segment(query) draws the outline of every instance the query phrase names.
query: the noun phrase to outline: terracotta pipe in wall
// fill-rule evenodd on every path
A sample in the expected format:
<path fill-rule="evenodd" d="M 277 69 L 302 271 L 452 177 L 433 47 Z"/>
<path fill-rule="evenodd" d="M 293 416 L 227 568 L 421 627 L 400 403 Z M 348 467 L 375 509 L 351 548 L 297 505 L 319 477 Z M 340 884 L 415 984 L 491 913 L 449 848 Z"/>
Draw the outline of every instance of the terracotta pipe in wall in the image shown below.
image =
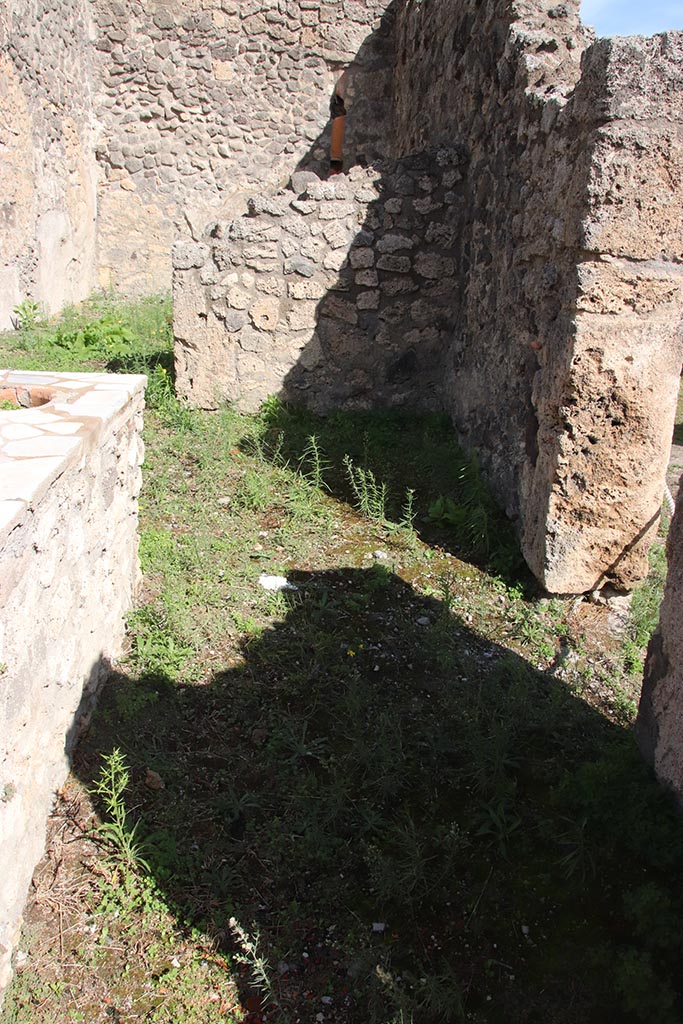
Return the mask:
<path fill-rule="evenodd" d="M 334 119 L 332 123 L 332 133 L 330 147 L 330 174 L 335 174 L 340 173 L 343 169 L 343 142 L 346 116 L 339 116 Z"/>
<path fill-rule="evenodd" d="M 346 72 L 344 72 L 335 87 L 330 106 L 332 121 L 332 130 L 330 146 L 330 175 L 341 173 L 343 169 L 343 145 L 346 115 L 347 111 L 344 103 L 346 80 Z"/>

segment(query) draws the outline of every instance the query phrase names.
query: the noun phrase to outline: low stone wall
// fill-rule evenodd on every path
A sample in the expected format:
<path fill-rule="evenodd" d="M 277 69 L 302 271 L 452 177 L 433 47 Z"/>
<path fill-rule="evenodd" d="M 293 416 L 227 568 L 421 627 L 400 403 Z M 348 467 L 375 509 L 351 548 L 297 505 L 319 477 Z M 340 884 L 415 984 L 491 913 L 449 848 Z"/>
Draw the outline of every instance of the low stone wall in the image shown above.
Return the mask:
<path fill-rule="evenodd" d="M 0 372 L 0 393 L 6 401 L 13 393 L 26 408 L 0 412 L 0 992 L 9 980 L 11 950 L 18 937 L 22 911 L 32 872 L 42 853 L 46 821 L 55 791 L 69 772 L 69 750 L 112 658 L 121 652 L 125 613 L 129 610 L 138 580 L 137 503 L 143 453 L 141 432 L 145 377 L 102 374 L 52 374 Z"/>

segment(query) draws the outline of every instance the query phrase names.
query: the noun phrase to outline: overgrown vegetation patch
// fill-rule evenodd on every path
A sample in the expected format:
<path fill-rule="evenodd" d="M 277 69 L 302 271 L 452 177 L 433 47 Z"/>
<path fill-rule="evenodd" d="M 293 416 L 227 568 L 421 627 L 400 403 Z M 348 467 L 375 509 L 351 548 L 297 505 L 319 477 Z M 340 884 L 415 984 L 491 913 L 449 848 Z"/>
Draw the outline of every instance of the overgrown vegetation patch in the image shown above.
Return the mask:
<path fill-rule="evenodd" d="M 67 316 L 68 328 L 33 324 L 5 341 L 7 362 L 51 366 L 54 353 L 73 369 L 94 364 L 149 372 L 145 480 L 141 503 L 141 549 L 146 589 L 129 623 L 130 651 L 105 690 L 53 819 L 48 854 L 39 871 L 4 1021 L 101 1021 L 431 1024 L 464 1020 L 495 1022 L 676 1021 L 683 1019 L 681 981 L 683 826 L 638 757 L 630 732 L 642 652 L 657 606 L 656 588 L 643 593 L 625 642 L 609 638 L 605 608 L 544 599 L 522 568 L 511 531 L 441 418 L 395 414 L 314 416 L 270 400 L 256 417 L 189 411 L 172 394 L 168 305 L 156 299 L 141 308 L 111 303 Z"/>

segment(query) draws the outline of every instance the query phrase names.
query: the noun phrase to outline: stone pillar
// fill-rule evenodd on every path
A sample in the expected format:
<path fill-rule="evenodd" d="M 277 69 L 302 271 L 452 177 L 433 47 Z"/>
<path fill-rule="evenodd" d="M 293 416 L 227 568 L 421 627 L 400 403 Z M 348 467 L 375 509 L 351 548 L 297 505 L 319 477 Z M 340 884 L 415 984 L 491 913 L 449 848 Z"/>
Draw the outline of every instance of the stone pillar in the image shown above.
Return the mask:
<path fill-rule="evenodd" d="M 568 109 L 567 126 L 585 149 L 587 165 L 557 227 L 563 244 L 575 253 L 575 286 L 572 308 L 566 310 L 565 356 L 558 360 L 557 338 L 552 352 L 543 344 L 539 353 L 541 368 L 534 381 L 533 400 L 538 421 L 538 463 L 524 472 L 522 548 L 533 571 L 552 593 L 582 592 L 610 584 L 627 590 L 647 574 L 647 553 L 658 524 L 683 360 L 683 90 L 680 86 L 683 34 L 672 33 L 650 38 L 601 40 L 585 53 L 581 79 Z M 579 215 L 577 239 L 573 239 L 572 215 Z"/>

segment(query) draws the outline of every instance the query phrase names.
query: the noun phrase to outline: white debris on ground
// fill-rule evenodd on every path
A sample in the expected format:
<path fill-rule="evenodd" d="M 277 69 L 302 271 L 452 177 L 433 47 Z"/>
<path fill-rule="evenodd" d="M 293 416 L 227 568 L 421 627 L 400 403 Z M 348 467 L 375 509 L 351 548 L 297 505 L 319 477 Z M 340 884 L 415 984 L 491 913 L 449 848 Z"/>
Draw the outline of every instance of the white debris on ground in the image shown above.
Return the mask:
<path fill-rule="evenodd" d="M 287 577 L 263 574 L 259 578 L 258 583 L 265 589 L 270 591 L 295 590 L 299 589 L 285 578 Z"/>

